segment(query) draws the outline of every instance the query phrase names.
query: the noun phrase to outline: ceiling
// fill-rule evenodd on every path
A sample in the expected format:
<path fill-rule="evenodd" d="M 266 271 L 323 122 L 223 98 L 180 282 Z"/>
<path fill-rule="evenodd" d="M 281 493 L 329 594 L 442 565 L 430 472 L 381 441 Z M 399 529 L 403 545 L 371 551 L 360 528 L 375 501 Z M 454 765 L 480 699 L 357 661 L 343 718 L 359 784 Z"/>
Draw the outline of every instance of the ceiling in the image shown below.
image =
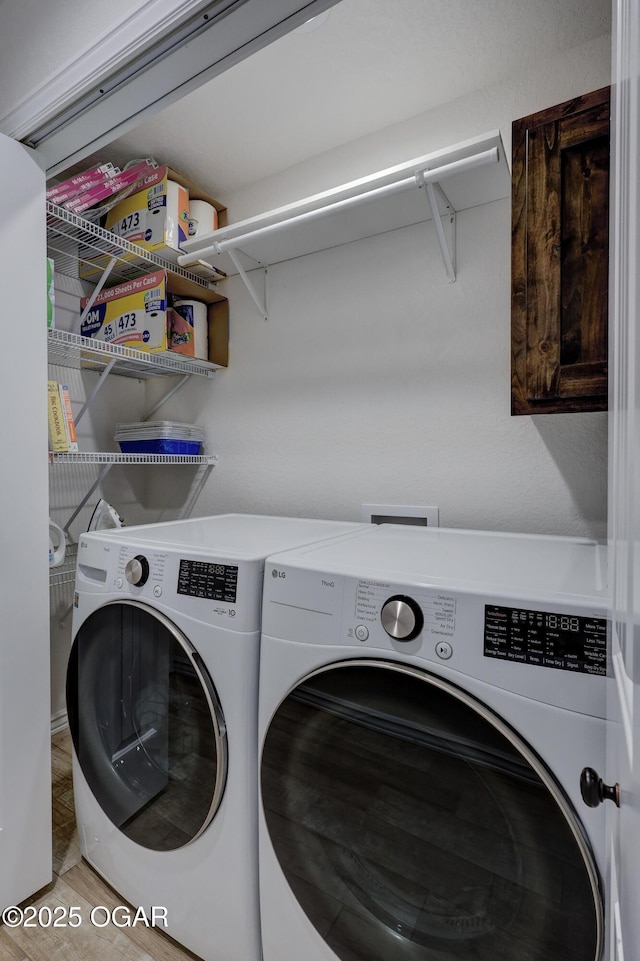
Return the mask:
<path fill-rule="evenodd" d="M 100 156 L 121 165 L 134 158 L 150 156 L 170 165 L 214 196 L 225 197 L 248 184 L 280 172 L 300 162 L 511 76 L 527 64 L 611 32 L 611 0 L 341 0 L 333 8 L 232 68 L 101 151 Z"/>

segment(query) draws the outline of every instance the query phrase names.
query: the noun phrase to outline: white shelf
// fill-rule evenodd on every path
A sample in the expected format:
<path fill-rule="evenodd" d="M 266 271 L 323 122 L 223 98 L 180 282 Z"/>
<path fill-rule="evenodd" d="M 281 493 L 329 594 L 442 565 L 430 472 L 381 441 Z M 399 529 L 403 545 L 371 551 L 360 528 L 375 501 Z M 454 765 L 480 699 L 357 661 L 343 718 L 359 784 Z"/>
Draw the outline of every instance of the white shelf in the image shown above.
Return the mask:
<path fill-rule="evenodd" d="M 56 272 L 77 279 L 84 279 L 93 284 L 100 278 L 104 265 L 113 259 L 114 263 L 109 276 L 109 287 L 158 269 L 164 269 L 172 274 L 176 284 L 197 287 L 201 299 L 210 300 L 220 275 L 210 268 L 202 277 L 202 266 L 197 271 L 186 269 L 100 227 L 85 218 L 47 201 L 47 240 L 48 254 L 54 259 Z"/>
<path fill-rule="evenodd" d="M 48 351 L 49 363 L 66 367 L 86 370 L 101 371 L 111 364 L 110 372 L 114 374 L 142 379 L 153 377 L 182 375 L 212 377 L 219 366 L 208 362 L 185 359 L 178 354 L 154 354 L 100 341 L 69 332 L 56 329 L 48 329 Z"/>
<path fill-rule="evenodd" d="M 77 544 L 67 544 L 65 554 L 65 558 L 63 564 L 58 567 L 49 569 L 49 581 L 50 587 L 60 587 L 74 582 L 77 556 Z"/>
<path fill-rule="evenodd" d="M 197 260 L 205 260 L 230 275 L 266 266 L 403 227 L 437 219 L 451 222 L 458 211 L 509 197 L 511 188 L 510 172 L 499 130 L 437 151 L 226 227 L 186 242 L 178 263 L 187 268 Z M 450 279 L 455 279 L 455 249 L 452 241 L 441 234 L 441 223 L 437 223 L 438 238 Z"/>
<path fill-rule="evenodd" d="M 49 452 L 49 462 L 52 466 L 65 464 L 74 465 L 82 464 L 95 465 L 99 467 L 96 478 L 79 502 L 63 528 L 66 533 L 89 499 L 101 486 L 112 467 L 119 465 L 169 466 L 173 465 L 186 466 L 193 465 L 205 469 L 205 479 L 209 474 L 217 459 L 216 455 L 209 454 L 193 455 L 100 452 Z"/>
<path fill-rule="evenodd" d="M 110 285 L 135 278 L 157 269 L 165 269 L 168 274 L 168 287 L 171 292 L 210 303 L 226 300 L 216 290 L 215 281 L 221 277 L 213 268 L 203 267 L 207 276 L 183 268 L 119 237 L 80 216 L 47 201 L 47 252 L 54 260 L 56 273 L 95 285 L 96 293 L 108 277 Z M 166 393 L 142 419 L 146 420 L 193 376 L 212 377 L 220 365 L 198 360 L 191 360 L 170 352 L 155 354 L 84 337 L 77 333 L 55 329 L 48 329 L 48 360 L 50 365 L 93 371 L 99 375 L 92 391 L 75 417 L 77 425 L 92 404 L 110 374 L 141 379 L 166 376 L 180 378 L 171 382 Z M 216 455 L 186 455 L 102 452 L 50 452 L 49 465 L 80 464 L 98 465 L 97 477 L 64 526 L 66 532 L 93 493 L 100 487 L 110 469 L 116 465 L 185 465 L 204 466 L 208 475 L 216 460 Z M 52 575 L 54 583 L 63 583 L 66 573 Z"/>
<path fill-rule="evenodd" d="M 213 466 L 217 458 L 215 455 L 154 454 L 140 453 L 96 452 L 53 452 L 49 452 L 50 463 L 55 464 L 69 463 L 74 464 L 125 465 L 145 464 L 143 465 L 202 465 Z"/>

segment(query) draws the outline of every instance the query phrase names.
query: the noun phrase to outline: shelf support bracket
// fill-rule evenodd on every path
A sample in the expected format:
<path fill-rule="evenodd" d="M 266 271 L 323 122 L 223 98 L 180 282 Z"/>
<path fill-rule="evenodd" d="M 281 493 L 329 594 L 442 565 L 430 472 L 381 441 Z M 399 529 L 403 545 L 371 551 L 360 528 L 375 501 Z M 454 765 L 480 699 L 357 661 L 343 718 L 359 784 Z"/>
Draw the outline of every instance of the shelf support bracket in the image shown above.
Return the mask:
<path fill-rule="evenodd" d="M 63 531 L 68 535 L 70 526 L 78 515 L 96 489 L 98 489 L 111 468 L 114 464 L 108 463 L 103 466 L 96 480 L 86 493 L 76 508 L 63 527 Z"/>
<path fill-rule="evenodd" d="M 141 419 L 141 422 L 145 422 L 149 420 L 154 413 L 171 397 L 191 378 L 191 374 L 185 374 L 171 389 L 167 391 Z"/>
<path fill-rule="evenodd" d="M 426 198 L 430 208 L 445 268 L 450 283 L 454 283 L 456 279 L 455 252 L 455 211 L 447 200 L 447 211 L 441 217 L 436 196 L 435 187 L 440 185 L 425 178 L 425 171 L 417 171 L 416 176 L 417 185 L 420 189 L 424 188 Z M 450 236 L 447 240 L 443 219 L 448 222 Z M 444 192 L 440 191 L 446 199 Z"/>
<path fill-rule="evenodd" d="M 76 332 L 81 333 L 82 324 L 104 286 L 117 261 L 117 257 L 112 257 L 106 265 L 101 276 L 100 280 L 93 290 L 78 321 Z"/>
<path fill-rule="evenodd" d="M 202 491 L 213 469 L 214 464 L 208 464 L 201 469 L 199 475 L 197 475 L 195 483 L 190 490 L 186 501 L 183 508 L 180 513 L 180 519 L 190 517 Z"/>
<path fill-rule="evenodd" d="M 78 424 L 93 402 L 96 396 L 108 377 L 116 361 L 115 357 L 110 360 L 106 366 L 101 372 L 98 380 L 92 391 L 75 418 L 76 425 Z"/>
<path fill-rule="evenodd" d="M 233 263 L 258 309 L 265 320 L 269 319 L 266 294 L 267 290 L 267 267 L 264 268 L 264 297 L 261 299 L 246 271 L 240 262 L 234 250 L 229 246 L 226 251 Z"/>

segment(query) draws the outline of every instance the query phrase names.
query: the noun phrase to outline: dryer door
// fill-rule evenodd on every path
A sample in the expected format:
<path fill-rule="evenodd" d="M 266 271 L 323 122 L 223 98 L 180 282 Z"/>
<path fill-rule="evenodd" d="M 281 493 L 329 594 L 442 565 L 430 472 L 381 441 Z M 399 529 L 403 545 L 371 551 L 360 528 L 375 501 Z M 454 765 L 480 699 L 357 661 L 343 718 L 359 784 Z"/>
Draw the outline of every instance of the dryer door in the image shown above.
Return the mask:
<path fill-rule="evenodd" d="M 197 652 L 175 625 L 160 613 L 132 600 L 107 604 L 90 615 L 78 631 L 72 647 L 67 674 L 67 704 L 70 727 L 77 760 L 90 789 L 107 816 L 128 838 L 149 849 L 164 851 L 181 847 L 201 834 L 213 818 L 223 796 L 227 767 L 226 731 L 220 704 L 213 684 Z"/>
<path fill-rule="evenodd" d="M 336 957 L 348 961 L 498 961 L 598 961 L 602 950 L 602 902 L 597 868 L 573 807 L 540 759 L 504 721 L 476 699 L 442 679 L 397 663 L 359 660 L 331 665 L 307 677 L 282 701 L 269 726 L 262 751 L 261 788 L 264 817 L 276 857 L 298 903 Z"/>

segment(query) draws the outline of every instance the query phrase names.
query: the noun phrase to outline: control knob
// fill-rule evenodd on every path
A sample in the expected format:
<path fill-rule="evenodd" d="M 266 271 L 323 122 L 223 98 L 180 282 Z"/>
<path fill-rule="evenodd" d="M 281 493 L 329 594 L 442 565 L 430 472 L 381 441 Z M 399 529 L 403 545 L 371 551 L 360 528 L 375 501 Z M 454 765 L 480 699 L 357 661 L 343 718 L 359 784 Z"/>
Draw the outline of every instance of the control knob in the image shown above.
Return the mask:
<path fill-rule="evenodd" d="M 408 596 L 396 595 L 387 600 L 381 608 L 381 622 L 384 629 L 389 636 L 396 640 L 403 641 L 409 641 L 416 637 L 423 629 L 424 621 L 422 611 L 417 602 Z"/>
<path fill-rule="evenodd" d="M 148 560 L 142 555 L 137 555 L 128 561 L 125 567 L 125 577 L 128 583 L 134 586 L 141 586 L 145 584 L 148 579 L 150 570 Z"/>

